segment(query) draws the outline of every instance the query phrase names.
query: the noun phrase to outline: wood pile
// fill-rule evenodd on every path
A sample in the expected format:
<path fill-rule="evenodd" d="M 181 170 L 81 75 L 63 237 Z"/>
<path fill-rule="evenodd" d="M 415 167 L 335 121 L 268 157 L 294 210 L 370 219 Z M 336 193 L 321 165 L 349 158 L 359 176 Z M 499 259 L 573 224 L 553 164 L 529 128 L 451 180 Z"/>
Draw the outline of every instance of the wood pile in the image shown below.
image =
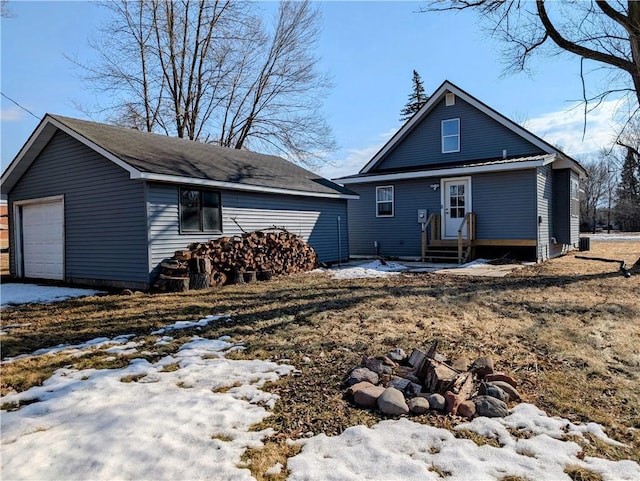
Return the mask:
<path fill-rule="evenodd" d="M 318 266 L 317 256 L 313 248 L 296 235 L 284 229 L 274 228 L 245 233 L 240 236 L 224 237 L 206 242 L 190 244 L 186 250 L 176 251 L 173 257 L 162 262 L 160 277 L 155 287 L 161 290 L 172 292 L 179 292 L 191 289 L 200 289 L 227 284 L 245 283 L 260 280 L 268 280 L 273 276 L 309 271 Z"/>

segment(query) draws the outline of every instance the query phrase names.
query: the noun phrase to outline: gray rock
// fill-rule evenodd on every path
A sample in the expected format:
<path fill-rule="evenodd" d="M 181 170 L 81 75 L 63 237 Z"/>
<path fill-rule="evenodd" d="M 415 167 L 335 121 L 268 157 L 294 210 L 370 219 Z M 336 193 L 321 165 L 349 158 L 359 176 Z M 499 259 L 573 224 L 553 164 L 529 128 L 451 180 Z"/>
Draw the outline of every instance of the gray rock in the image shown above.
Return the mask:
<path fill-rule="evenodd" d="M 411 382 L 410 380 L 400 377 L 394 377 L 387 383 L 387 387 L 392 387 L 399 390 L 399 391 L 403 391 L 408 387 Z"/>
<path fill-rule="evenodd" d="M 365 381 L 369 382 L 375 385 L 379 384 L 379 375 L 367 368 L 360 367 L 353 370 L 351 373 L 347 382 L 349 386 Z"/>
<path fill-rule="evenodd" d="M 476 408 L 475 403 L 471 400 L 466 400 L 461 403 L 458 407 L 457 412 L 458 415 L 468 418 L 472 418 L 476 413 Z"/>
<path fill-rule="evenodd" d="M 404 361 L 407 357 L 407 355 L 404 350 L 403 350 L 399 348 L 395 348 L 390 351 L 387 355 L 388 358 L 395 362 L 400 362 Z"/>
<path fill-rule="evenodd" d="M 470 371 L 475 374 L 482 379 L 486 375 L 494 372 L 494 366 L 493 359 L 488 356 L 484 357 L 481 357 L 475 360 L 471 366 Z"/>
<path fill-rule="evenodd" d="M 422 414 L 426 412 L 430 409 L 430 404 L 428 400 L 422 397 L 415 397 L 408 400 L 407 402 L 410 412 L 417 414 Z"/>
<path fill-rule="evenodd" d="M 510 397 L 504 390 L 493 384 L 484 382 L 480 384 L 479 390 L 479 394 L 483 395 L 487 395 L 498 399 L 506 403 L 509 401 Z"/>
<path fill-rule="evenodd" d="M 427 400 L 429 401 L 430 407 L 432 410 L 443 411 L 446 406 L 446 401 L 443 395 L 436 393 L 427 396 Z"/>
<path fill-rule="evenodd" d="M 353 398 L 356 405 L 367 408 L 373 408 L 377 406 L 377 401 L 380 396 L 385 390 L 384 386 L 375 386 L 369 383 L 358 383 L 361 384 L 366 385 L 355 391 L 353 395 Z"/>
<path fill-rule="evenodd" d="M 382 413 L 390 415 L 399 415 L 406 414 L 410 411 L 402 392 L 392 387 L 387 387 L 377 400 L 377 404 L 378 408 Z"/>
<path fill-rule="evenodd" d="M 457 370 L 461 372 L 465 372 L 468 371 L 469 367 L 469 360 L 465 357 L 459 357 L 454 360 L 452 364 L 452 367 Z"/>
<path fill-rule="evenodd" d="M 422 390 L 422 385 L 414 382 L 410 382 L 405 388 L 403 391 L 406 397 L 413 397 L 419 394 Z"/>
<path fill-rule="evenodd" d="M 385 374 L 389 374 L 389 375 L 393 374 L 393 370 L 392 366 L 386 365 L 382 359 L 372 358 L 364 358 L 363 363 L 364 367 L 374 372 L 379 375 Z"/>
<path fill-rule="evenodd" d="M 508 414 L 508 406 L 502 401 L 493 397 L 485 395 L 481 395 L 473 399 L 476 409 L 476 414 L 480 416 L 491 417 L 506 417 Z"/>
<path fill-rule="evenodd" d="M 503 390 L 509 397 L 509 401 L 520 401 L 521 397 L 517 389 L 507 382 L 503 381 L 499 381 L 495 380 L 497 381 L 492 381 L 489 383 Z"/>

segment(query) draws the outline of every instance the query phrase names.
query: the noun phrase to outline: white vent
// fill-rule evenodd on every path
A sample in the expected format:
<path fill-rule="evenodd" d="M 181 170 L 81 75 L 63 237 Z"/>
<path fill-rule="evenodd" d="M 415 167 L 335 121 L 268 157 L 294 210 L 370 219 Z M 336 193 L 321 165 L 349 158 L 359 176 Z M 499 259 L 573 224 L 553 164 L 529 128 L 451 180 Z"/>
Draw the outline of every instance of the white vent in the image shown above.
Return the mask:
<path fill-rule="evenodd" d="M 445 105 L 447 106 L 451 106 L 455 105 L 455 94 L 451 93 L 447 93 L 445 96 Z"/>

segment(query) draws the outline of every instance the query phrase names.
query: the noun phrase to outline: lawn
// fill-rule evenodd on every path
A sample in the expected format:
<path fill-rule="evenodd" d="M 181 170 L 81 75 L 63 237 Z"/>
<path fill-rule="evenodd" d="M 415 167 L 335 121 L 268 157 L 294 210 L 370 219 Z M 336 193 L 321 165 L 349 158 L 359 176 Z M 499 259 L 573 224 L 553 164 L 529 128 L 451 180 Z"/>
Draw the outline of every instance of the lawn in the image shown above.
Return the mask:
<path fill-rule="evenodd" d="M 621 275 L 616 264 L 578 259 L 573 254 L 515 271 L 504 278 L 475 278 L 436 274 L 406 274 L 383 278 L 336 280 L 326 273 L 312 273 L 241 286 L 227 286 L 215 290 L 173 294 L 110 295 L 81 298 L 48 305 L 32 305 L 2 310 L 2 358 L 11 357 L 62 344 L 77 344 L 99 337 L 137 334 L 136 340 L 152 345 L 158 337 L 148 335 L 152 330 L 176 321 L 192 321 L 211 314 L 229 314 L 231 322 L 212 324 L 196 332 L 210 338 L 228 335 L 248 348 L 232 354 L 235 359 L 269 359 L 293 364 L 300 371 L 268 386 L 268 390 L 281 396 L 271 415 L 256 428 L 273 428 L 276 432 L 264 448 L 247 451 L 253 474 L 261 480 L 265 469 L 297 451 L 284 440 L 312 434 L 338 435 L 351 426 L 362 424 L 372 426 L 384 417 L 352 406 L 344 395 L 345 376 L 366 356 L 378 356 L 397 346 L 409 351 L 438 338 L 441 351 L 452 359 L 463 356 L 471 360 L 484 355 L 492 355 L 497 368 L 517 377 L 524 399 L 553 416 L 560 416 L 575 422 L 598 422 L 610 436 L 627 446 L 614 447 L 593 441 L 584 452 L 612 459 L 640 459 L 640 267 L 634 267 L 630 279 Z M 113 368 L 126 366 L 129 359 L 98 353 L 80 358 L 66 354 L 22 358 L 2 366 L 2 394 L 25 390 L 46 380 L 58 367 Z M 591 241 L 591 251 L 577 255 L 625 260 L 631 266 L 640 256 L 639 241 Z M 416 421 L 449 429 L 463 420 L 434 414 L 411 417 Z M 154 361 L 175 350 L 182 340 L 176 334 L 174 342 L 146 351 L 147 360 Z M 476 443 L 491 442 L 468 433 Z M 184 339 L 196 331 L 186 329 Z"/>

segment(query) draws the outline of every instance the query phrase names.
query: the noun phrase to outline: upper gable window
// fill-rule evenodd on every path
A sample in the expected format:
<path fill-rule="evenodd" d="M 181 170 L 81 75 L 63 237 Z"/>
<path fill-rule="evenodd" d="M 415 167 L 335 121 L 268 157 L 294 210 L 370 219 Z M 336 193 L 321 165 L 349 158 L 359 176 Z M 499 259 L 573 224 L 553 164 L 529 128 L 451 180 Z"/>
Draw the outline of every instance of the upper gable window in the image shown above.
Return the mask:
<path fill-rule="evenodd" d="M 460 118 L 455 119 L 443 120 L 441 124 L 442 136 L 442 153 L 451 153 L 460 151 Z"/>
<path fill-rule="evenodd" d="M 207 232 L 222 233 L 221 203 L 220 193 L 216 191 L 180 188 L 180 231 L 184 233 L 189 232 Z"/>
<path fill-rule="evenodd" d="M 394 213 L 394 186 L 376 186 L 376 217 L 393 217 Z"/>

